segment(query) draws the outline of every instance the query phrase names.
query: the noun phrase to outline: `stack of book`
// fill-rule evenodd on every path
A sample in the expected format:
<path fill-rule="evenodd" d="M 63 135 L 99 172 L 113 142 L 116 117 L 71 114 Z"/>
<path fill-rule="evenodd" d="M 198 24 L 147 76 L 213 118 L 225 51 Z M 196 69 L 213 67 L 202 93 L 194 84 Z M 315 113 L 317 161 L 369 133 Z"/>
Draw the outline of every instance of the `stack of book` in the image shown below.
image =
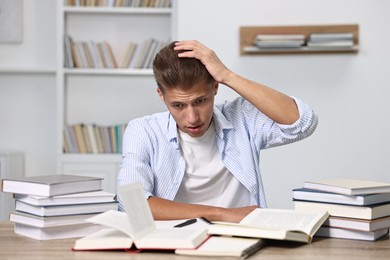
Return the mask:
<path fill-rule="evenodd" d="M 328 50 L 337 49 L 349 49 L 354 47 L 354 38 L 353 33 L 311 33 L 308 38 L 307 45 L 308 49 L 326 49 L 324 50 L 330 49 Z"/>
<path fill-rule="evenodd" d="M 15 233 L 32 238 L 40 240 L 58 239 L 84 236 L 100 230 L 101 226 L 89 223 L 85 220 L 108 210 L 118 210 L 118 204 L 115 195 L 101 190 L 102 178 L 70 175 L 46 175 L 2 180 L 2 192 L 6 192 L 15 194 L 15 211 L 10 213 L 10 221 L 14 222 L 14 229 Z"/>
<path fill-rule="evenodd" d="M 305 41 L 305 35 L 303 34 L 259 34 L 255 36 L 254 45 L 258 48 L 263 49 L 277 49 L 284 48 L 288 49 L 293 48 L 300 48 L 304 45 Z"/>
<path fill-rule="evenodd" d="M 330 216 L 315 235 L 317 236 L 374 241 L 388 234 L 390 226 L 390 183 L 355 179 L 333 179 L 314 181 L 308 181 L 304 182 L 303 188 L 293 189 L 293 197 L 295 209 L 318 209 L 328 211 Z"/>

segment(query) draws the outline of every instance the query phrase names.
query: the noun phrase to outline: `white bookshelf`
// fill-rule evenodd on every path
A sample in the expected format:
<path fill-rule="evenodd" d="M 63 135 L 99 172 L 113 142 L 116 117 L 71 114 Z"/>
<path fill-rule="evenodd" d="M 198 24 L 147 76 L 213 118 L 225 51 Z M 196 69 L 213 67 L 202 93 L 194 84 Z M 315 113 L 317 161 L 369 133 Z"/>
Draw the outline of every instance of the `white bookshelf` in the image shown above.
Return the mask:
<path fill-rule="evenodd" d="M 110 45 L 117 62 L 119 63 L 124 54 L 128 43 L 132 42 L 141 45 L 144 40 L 152 37 L 159 40 L 168 42 L 175 39 L 176 30 L 175 25 L 175 0 L 170 8 L 92 7 L 78 7 L 58 5 L 57 9 L 57 65 L 56 74 L 57 96 L 57 169 L 59 173 L 104 177 L 105 180 L 103 186 L 106 191 L 116 192 L 116 176 L 119 170 L 121 159 L 121 154 L 106 154 L 64 153 L 63 129 L 66 125 L 83 124 L 110 125 L 124 124 L 134 118 L 148 114 L 165 110 L 155 91 L 156 86 L 152 70 L 148 69 L 119 68 L 111 69 L 77 68 L 64 68 L 64 34 L 70 35 L 74 41 L 107 41 Z M 150 100 L 151 105 L 141 100 Z"/>
<path fill-rule="evenodd" d="M 24 176 L 24 155 L 22 152 L 12 151 L 0 151 L 0 180 L 7 178 L 19 178 Z M 5 221 L 9 220 L 9 213 L 15 210 L 15 201 L 13 197 L 13 194 L 0 192 L 0 220 Z"/>

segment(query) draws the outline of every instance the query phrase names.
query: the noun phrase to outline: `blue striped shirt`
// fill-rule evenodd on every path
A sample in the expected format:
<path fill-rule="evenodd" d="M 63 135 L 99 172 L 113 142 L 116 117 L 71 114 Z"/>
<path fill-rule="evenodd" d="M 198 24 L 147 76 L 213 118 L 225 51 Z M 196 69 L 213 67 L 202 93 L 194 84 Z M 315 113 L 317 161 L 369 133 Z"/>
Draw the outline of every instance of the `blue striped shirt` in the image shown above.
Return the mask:
<path fill-rule="evenodd" d="M 295 99 L 301 117 L 294 123 L 290 125 L 284 125 L 274 122 L 250 103 L 240 96 L 232 101 L 227 101 L 223 104 L 215 105 L 213 119 L 217 137 L 217 144 L 223 163 L 227 168 L 249 191 L 251 195 L 251 205 L 258 205 L 266 208 L 266 203 L 260 170 L 260 150 L 291 143 L 305 138 L 312 134 L 318 124 L 318 117 L 310 107 L 299 100 Z M 129 122 L 126 128 L 123 139 L 123 147 L 122 162 L 117 181 L 118 186 L 136 182 L 140 182 L 147 197 L 154 196 L 170 200 L 174 200 L 180 186 L 185 170 L 185 162 L 181 154 L 179 145 L 177 125 L 169 112 L 163 112 L 135 119 Z M 119 205 L 120 210 L 124 210 L 120 198 Z"/>

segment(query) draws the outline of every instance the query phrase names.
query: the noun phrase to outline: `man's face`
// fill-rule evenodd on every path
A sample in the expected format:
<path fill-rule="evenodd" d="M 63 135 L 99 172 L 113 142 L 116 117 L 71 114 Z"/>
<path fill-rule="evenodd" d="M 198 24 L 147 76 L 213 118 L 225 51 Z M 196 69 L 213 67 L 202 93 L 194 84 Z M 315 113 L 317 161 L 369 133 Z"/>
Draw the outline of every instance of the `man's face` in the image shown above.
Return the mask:
<path fill-rule="evenodd" d="M 157 90 L 161 99 L 166 105 L 176 122 L 179 129 L 193 137 L 200 137 L 206 132 L 211 122 L 213 114 L 214 97 L 217 93 L 218 87 L 218 83 L 211 84 L 201 83 L 199 84 L 195 84 L 191 89 L 186 91 L 175 88 L 167 89 L 164 94 L 158 88 Z"/>

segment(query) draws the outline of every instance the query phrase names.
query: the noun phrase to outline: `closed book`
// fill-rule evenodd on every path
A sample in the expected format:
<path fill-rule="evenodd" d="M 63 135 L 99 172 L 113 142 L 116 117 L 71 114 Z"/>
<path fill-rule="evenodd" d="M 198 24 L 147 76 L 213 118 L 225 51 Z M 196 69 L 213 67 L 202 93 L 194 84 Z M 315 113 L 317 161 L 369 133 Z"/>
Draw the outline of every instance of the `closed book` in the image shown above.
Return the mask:
<path fill-rule="evenodd" d="M 212 236 L 201 245 L 201 246 L 196 249 L 179 249 L 175 250 L 175 253 L 180 255 L 205 256 L 216 256 L 237 257 L 246 258 L 253 254 L 265 246 L 265 239 L 248 238 L 238 237 L 216 236 Z"/>
<path fill-rule="evenodd" d="M 81 214 L 100 213 L 109 210 L 118 210 L 118 202 L 99 203 L 81 204 L 69 205 L 47 206 L 36 206 L 24 203 L 20 201 L 16 201 L 15 208 L 18 212 L 19 211 L 35 215 L 44 217 L 49 216 L 59 216 Z"/>
<path fill-rule="evenodd" d="M 86 236 L 98 231 L 102 229 L 102 226 L 96 225 L 90 223 L 73 225 L 71 226 L 68 225 L 62 226 L 47 227 L 41 228 L 23 224 L 15 223 L 14 228 L 15 233 L 24 236 L 39 240 L 65 239 L 68 238 L 76 238 Z"/>
<path fill-rule="evenodd" d="M 29 177 L 4 179 L 2 181 L 2 192 L 25 194 L 43 196 L 50 196 L 70 194 L 82 192 L 85 192 L 101 190 L 102 182 L 103 179 L 98 177 L 81 176 L 73 175 L 64 175 L 57 174 L 53 175 L 49 175 Z"/>
<path fill-rule="evenodd" d="M 390 202 L 390 193 L 360 194 L 362 195 L 347 195 L 317 190 L 301 188 L 293 189 L 293 200 L 302 200 L 320 202 L 324 202 L 341 204 L 354 205 L 370 205 L 382 203 L 386 202 Z"/>
<path fill-rule="evenodd" d="M 348 195 L 366 194 L 381 193 L 390 193 L 390 183 L 386 182 L 356 179 L 344 178 L 337 178 L 335 179 L 327 179 L 312 181 L 305 181 L 303 187 L 305 188 L 325 191 Z"/>
<path fill-rule="evenodd" d="M 348 239 L 361 240 L 374 241 L 388 234 L 389 230 L 388 228 L 378 230 L 374 231 L 361 231 L 338 228 L 326 227 L 321 227 L 314 236 L 323 237 L 328 237 L 335 238 Z"/>
<path fill-rule="evenodd" d="M 116 201 L 116 194 L 108 192 L 102 191 L 98 191 L 94 192 L 87 192 L 64 195 L 61 195 L 49 197 L 40 196 L 32 195 L 19 194 L 15 194 L 15 199 L 22 202 L 33 205 L 38 206 L 43 206 L 64 205 L 68 205 L 92 203 L 98 203 L 111 202 Z"/>
<path fill-rule="evenodd" d="M 11 212 L 10 215 L 9 220 L 13 222 L 27 225 L 42 228 L 46 227 L 65 226 L 89 223 L 85 220 L 94 216 L 99 213 L 91 214 L 85 214 L 71 215 L 59 216 L 43 217 L 30 214 L 21 212 Z"/>
<path fill-rule="evenodd" d="M 186 228 L 157 228 L 147 201 L 144 194 L 142 186 L 139 182 L 127 185 L 120 186 L 119 191 L 125 205 L 126 213 L 124 212 L 109 210 L 87 220 L 92 223 L 101 225 L 106 227 L 104 230 L 76 240 L 74 245 L 73 250 L 101 250 L 120 249 L 127 250 L 134 246 L 138 249 L 147 249 L 151 250 L 156 249 L 160 250 L 191 249 L 199 247 L 209 236 L 207 235 L 206 228 L 196 228 L 192 229 Z"/>
<path fill-rule="evenodd" d="M 295 209 L 302 210 L 314 209 L 321 210 L 326 210 L 332 216 L 352 218 L 357 218 L 370 220 L 388 216 L 390 215 L 390 203 L 370 205 L 371 206 L 358 206 L 338 204 L 326 203 L 320 203 L 304 201 L 294 201 Z"/>
<path fill-rule="evenodd" d="M 271 209 L 259 208 L 248 214 L 240 223 L 220 222 L 215 222 L 209 227 L 208 232 L 209 234 L 214 235 L 237 236 L 281 240 L 287 240 L 310 243 L 314 234 L 327 218 L 329 216 L 327 212 L 323 210 L 299 210 L 277 209 Z"/>
<path fill-rule="evenodd" d="M 309 36 L 309 41 L 315 42 L 332 41 L 348 40 L 352 41 L 354 37 L 353 33 L 349 33 L 347 32 L 345 33 L 311 33 Z"/>
<path fill-rule="evenodd" d="M 259 34 L 255 36 L 255 41 L 304 41 L 305 39 L 305 35 L 303 34 Z"/>
<path fill-rule="evenodd" d="M 390 216 L 385 217 L 372 220 L 368 220 L 353 218 L 346 218 L 330 216 L 325 222 L 323 225 L 324 226 L 339 228 L 350 229 L 364 231 L 373 231 L 386 228 L 390 228 Z"/>

